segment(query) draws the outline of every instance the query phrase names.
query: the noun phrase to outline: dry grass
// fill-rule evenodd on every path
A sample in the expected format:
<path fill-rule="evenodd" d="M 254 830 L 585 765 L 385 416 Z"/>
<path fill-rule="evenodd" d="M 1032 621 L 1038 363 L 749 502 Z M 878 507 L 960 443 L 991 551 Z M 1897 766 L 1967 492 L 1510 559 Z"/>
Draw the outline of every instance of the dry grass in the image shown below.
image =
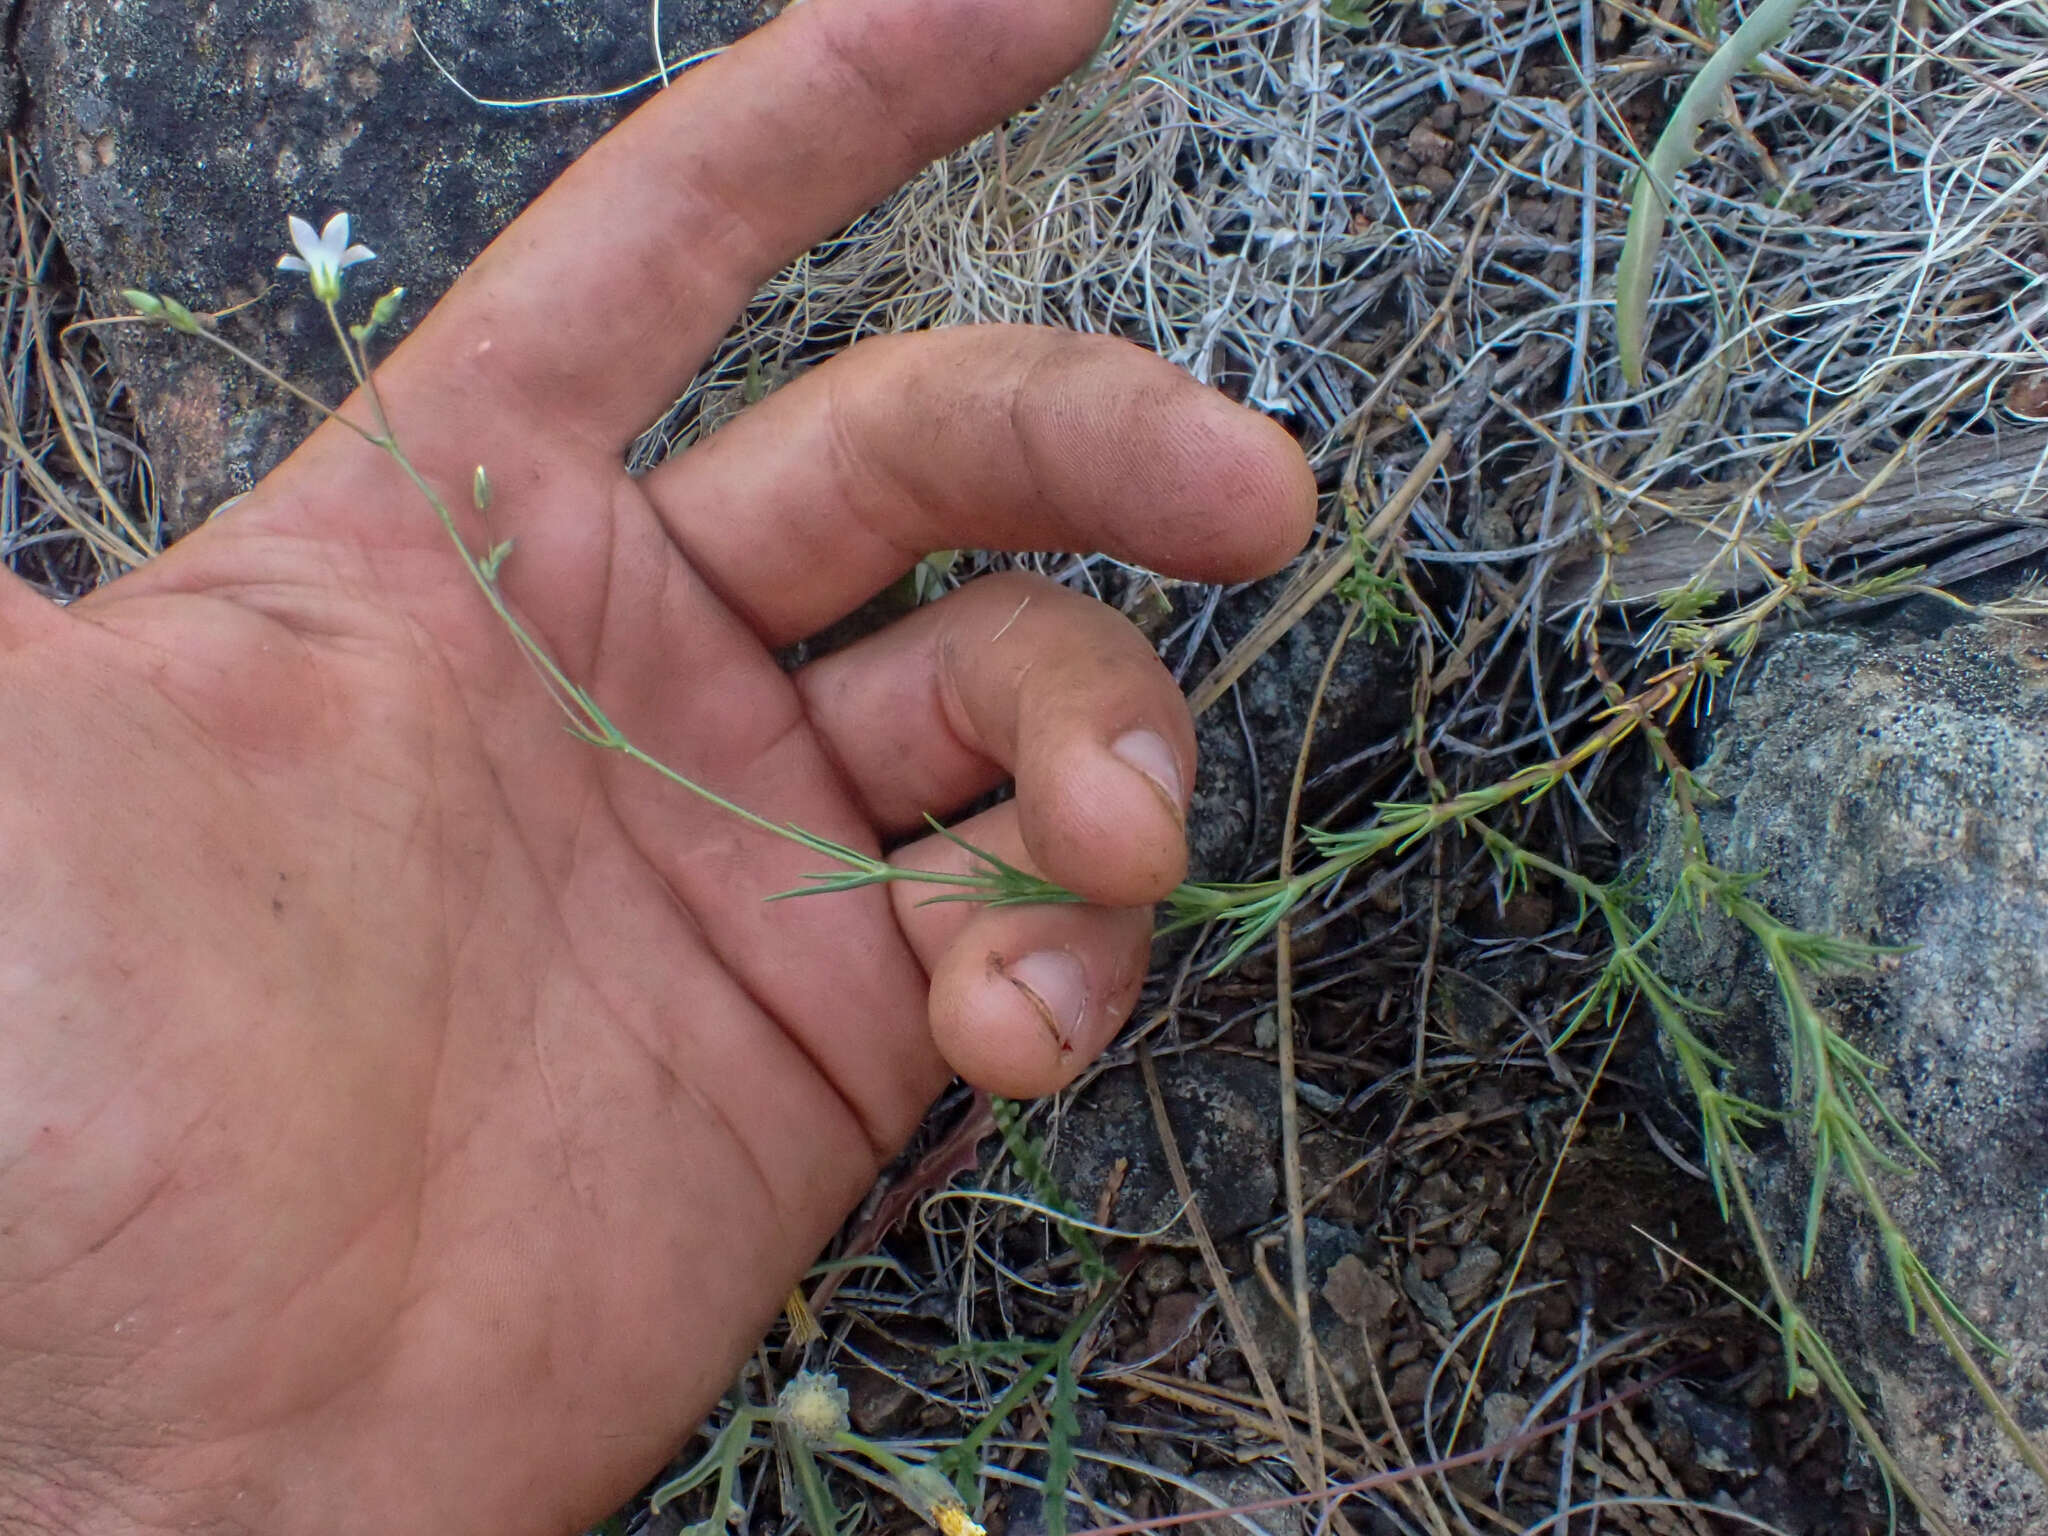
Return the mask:
<path fill-rule="evenodd" d="M 130 400 L 90 330 L 71 327 L 91 318 L 19 152 L 8 142 L 8 184 L 0 200 L 0 381 L 0 560 L 54 599 L 68 601 L 142 562 L 161 548 L 164 535 L 153 493 L 148 456 L 139 441 Z"/>

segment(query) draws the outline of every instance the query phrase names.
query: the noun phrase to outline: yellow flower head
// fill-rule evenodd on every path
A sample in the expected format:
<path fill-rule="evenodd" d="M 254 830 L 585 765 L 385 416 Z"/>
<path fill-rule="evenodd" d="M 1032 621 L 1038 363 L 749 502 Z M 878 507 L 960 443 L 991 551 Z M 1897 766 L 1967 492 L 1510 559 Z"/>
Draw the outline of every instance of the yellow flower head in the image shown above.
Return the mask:
<path fill-rule="evenodd" d="M 899 1497 L 944 1536 L 986 1536 L 985 1528 L 971 1517 L 952 1485 L 929 1464 L 901 1470 L 893 1481 Z"/>

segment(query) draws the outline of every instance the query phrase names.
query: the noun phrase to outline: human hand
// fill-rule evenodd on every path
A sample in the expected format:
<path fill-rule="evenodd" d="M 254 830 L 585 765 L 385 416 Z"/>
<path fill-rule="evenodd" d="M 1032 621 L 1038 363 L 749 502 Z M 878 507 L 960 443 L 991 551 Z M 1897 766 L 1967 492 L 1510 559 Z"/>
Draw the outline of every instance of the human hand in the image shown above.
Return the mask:
<path fill-rule="evenodd" d="M 516 540 L 502 586 L 525 620 L 643 747 L 757 812 L 872 851 L 1015 775 L 1018 794 L 965 833 L 1101 905 L 988 910 L 872 890 L 766 905 L 819 862 L 572 738 L 418 497 L 374 448 L 330 424 L 241 505 L 141 571 L 63 612 L 0 572 L 0 1366 L 0 1523 L 50 1530 L 565 1532 L 615 1506 L 712 1405 L 788 1290 L 954 1070 L 1009 1094 L 1056 1088 L 1109 1039 L 1141 984 L 1154 902 L 1180 878 L 1193 732 L 1172 681 L 1119 616 L 1042 581 L 988 579 L 792 676 L 773 652 L 848 612 L 934 547 L 1099 548 L 1195 579 L 1246 579 L 1279 565 L 1306 535 L 1314 486 L 1287 436 L 1121 342 L 997 328 L 874 341 L 792 383 L 685 458 L 635 482 L 619 461 L 772 269 L 1080 62 L 1107 24 L 1109 0 L 809 0 L 633 115 L 501 238 L 378 374 L 410 458 L 456 499 L 480 461 L 497 488 L 484 541 Z M 897 857 L 936 866 L 959 856 L 927 838 Z"/>

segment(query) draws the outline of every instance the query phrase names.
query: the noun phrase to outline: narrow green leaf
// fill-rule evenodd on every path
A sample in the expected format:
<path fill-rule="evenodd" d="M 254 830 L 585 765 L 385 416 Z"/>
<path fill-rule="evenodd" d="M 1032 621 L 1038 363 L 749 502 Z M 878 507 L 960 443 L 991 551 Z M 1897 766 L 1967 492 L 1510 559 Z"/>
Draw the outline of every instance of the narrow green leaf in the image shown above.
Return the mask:
<path fill-rule="evenodd" d="M 1783 36 L 1805 0 L 1764 0 L 1716 51 L 1685 91 L 1645 165 L 1637 174 L 1622 255 L 1617 266 L 1615 308 L 1618 347 L 1624 377 L 1633 389 L 1643 386 L 1647 315 L 1657 261 L 1676 178 L 1695 156 L 1699 129 L 1720 109 L 1723 90 L 1769 46 Z"/>

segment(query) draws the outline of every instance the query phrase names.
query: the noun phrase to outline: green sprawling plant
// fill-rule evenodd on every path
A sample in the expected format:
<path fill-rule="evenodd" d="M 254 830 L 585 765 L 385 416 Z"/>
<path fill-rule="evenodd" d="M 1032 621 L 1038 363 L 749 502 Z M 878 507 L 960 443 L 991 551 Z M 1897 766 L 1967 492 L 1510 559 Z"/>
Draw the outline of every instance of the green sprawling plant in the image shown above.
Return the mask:
<path fill-rule="evenodd" d="M 1760 876 L 1726 870 L 1711 860 L 1696 810 L 1699 783 L 1672 755 L 1659 727 L 1646 728 L 1668 772 L 1680 854 L 1673 886 L 1659 909 L 1644 919 L 1642 892 L 1627 883 L 1597 881 L 1520 846 L 1481 822 L 1468 827 L 1486 846 L 1511 893 L 1542 875 L 1573 894 L 1581 923 L 1597 917 L 1610 939 L 1609 959 L 1581 997 L 1558 1043 L 1596 1019 L 1613 1028 L 1637 1000 L 1645 1004 L 1698 1109 L 1707 1170 L 1725 1220 L 1739 1222 L 1763 1268 L 1784 1352 L 1788 1386 L 1797 1391 L 1823 1387 L 1843 1409 L 1890 1481 L 1940 1530 L 1946 1523 L 1890 1455 L 1839 1359 L 1797 1300 L 1754 1203 L 1744 1168 L 1750 1150 L 1744 1133 L 1773 1124 L 1806 1134 L 1812 1166 L 1797 1274 L 1810 1275 L 1831 1190 L 1846 1183 L 1873 1224 L 1909 1333 L 1924 1315 L 2027 1464 L 2048 1481 L 2048 1468 L 1972 1356 L 1971 1347 L 2002 1358 L 2002 1347 L 1971 1320 L 1917 1255 L 1878 1187 L 1876 1173 L 1909 1174 L 1909 1162 L 1933 1163 L 1885 1103 L 1876 1082 L 1884 1066 L 1841 1035 L 1815 1000 L 1815 987 L 1830 978 L 1867 970 L 1894 950 L 1787 926 L 1749 893 Z M 1694 1022 L 1709 1011 L 1674 987 L 1656 968 L 1658 946 L 1669 924 L 1681 918 L 1699 923 L 1714 915 L 1737 924 L 1758 947 L 1775 981 L 1784 1013 L 1791 1078 L 1788 1103 L 1771 1107 L 1724 1086 L 1736 1064 L 1707 1044 Z M 1896 1156 L 1879 1143 L 1879 1129 L 1900 1151 Z"/>
<path fill-rule="evenodd" d="M 1050 1169 L 1043 1142 L 1025 1129 L 1021 1107 L 998 1097 L 992 1101 L 992 1112 L 1013 1166 L 1052 1216 L 1056 1231 L 1073 1252 L 1092 1294 L 1054 1341 L 1008 1340 L 997 1346 L 1019 1369 L 1016 1377 L 1002 1397 L 968 1434 L 934 1458 L 934 1466 L 950 1475 L 962 1496 L 970 1496 L 980 1468 L 982 1446 L 1022 1407 L 1031 1401 L 1049 1376 L 1053 1390 L 1045 1411 L 1047 1454 L 1043 1483 L 1043 1520 L 1048 1536 L 1066 1536 L 1067 1486 L 1074 1464 L 1073 1445 L 1081 1432 L 1076 1415 L 1080 1384 L 1074 1368 L 1074 1355 L 1121 1291 L 1120 1275 L 1104 1259 L 1088 1231 L 1075 1219 Z"/>
<path fill-rule="evenodd" d="M 1416 616 L 1401 603 L 1407 589 L 1399 576 L 1381 571 L 1368 540 L 1363 510 L 1355 498 L 1345 496 L 1343 506 L 1352 569 L 1332 588 L 1335 596 L 1348 606 L 1355 605 L 1359 613 L 1354 629 L 1370 643 L 1393 642 L 1399 638 L 1401 626 L 1417 622 Z"/>

